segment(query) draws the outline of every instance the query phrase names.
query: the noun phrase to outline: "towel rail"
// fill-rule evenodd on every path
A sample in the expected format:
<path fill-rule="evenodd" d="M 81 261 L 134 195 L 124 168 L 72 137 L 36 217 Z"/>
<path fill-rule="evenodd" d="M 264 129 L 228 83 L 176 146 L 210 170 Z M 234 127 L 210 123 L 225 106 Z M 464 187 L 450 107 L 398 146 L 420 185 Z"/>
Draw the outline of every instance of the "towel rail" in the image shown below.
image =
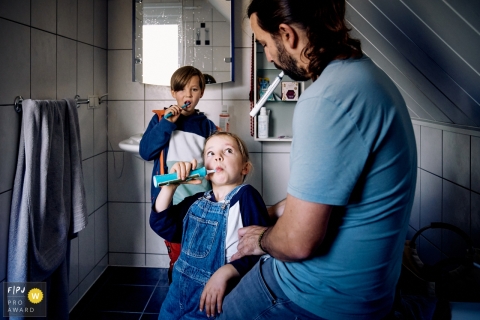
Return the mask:
<path fill-rule="evenodd" d="M 14 100 L 14 108 L 17 113 L 19 113 L 22 111 L 22 107 L 23 97 L 21 96 L 17 96 Z M 89 104 L 91 100 L 87 99 L 81 99 L 79 95 L 75 95 L 74 99 L 76 102 L 77 109 L 82 104 Z"/>

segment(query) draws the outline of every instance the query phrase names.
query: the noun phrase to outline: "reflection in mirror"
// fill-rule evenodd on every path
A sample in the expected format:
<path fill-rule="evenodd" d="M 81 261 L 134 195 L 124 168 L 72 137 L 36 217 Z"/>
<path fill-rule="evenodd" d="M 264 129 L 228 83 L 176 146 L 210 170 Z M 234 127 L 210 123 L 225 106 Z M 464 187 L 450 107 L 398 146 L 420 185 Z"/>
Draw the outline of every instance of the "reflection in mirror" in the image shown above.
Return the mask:
<path fill-rule="evenodd" d="M 206 74 L 207 83 L 220 83 L 234 81 L 233 66 L 233 20 L 232 16 L 233 0 L 133 0 L 134 10 L 133 33 L 133 81 L 149 84 L 163 85 L 170 86 L 170 76 L 181 66 L 192 65 Z"/>

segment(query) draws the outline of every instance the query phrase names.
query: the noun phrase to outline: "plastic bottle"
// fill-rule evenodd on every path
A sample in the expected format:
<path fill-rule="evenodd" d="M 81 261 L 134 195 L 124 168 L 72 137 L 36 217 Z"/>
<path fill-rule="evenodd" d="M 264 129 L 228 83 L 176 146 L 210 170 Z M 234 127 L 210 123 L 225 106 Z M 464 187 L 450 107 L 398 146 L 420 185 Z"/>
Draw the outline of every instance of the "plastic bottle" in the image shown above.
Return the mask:
<path fill-rule="evenodd" d="M 228 132 L 229 132 L 229 120 L 228 107 L 227 105 L 223 105 L 222 110 L 222 112 L 219 117 L 219 126 L 221 130 L 221 131 Z"/>
<path fill-rule="evenodd" d="M 260 114 L 259 114 L 257 119 L 258 125 L 258 138 L 268 138 L 269 126 L 269 115 L 265 107 L 260 108 Z"/>

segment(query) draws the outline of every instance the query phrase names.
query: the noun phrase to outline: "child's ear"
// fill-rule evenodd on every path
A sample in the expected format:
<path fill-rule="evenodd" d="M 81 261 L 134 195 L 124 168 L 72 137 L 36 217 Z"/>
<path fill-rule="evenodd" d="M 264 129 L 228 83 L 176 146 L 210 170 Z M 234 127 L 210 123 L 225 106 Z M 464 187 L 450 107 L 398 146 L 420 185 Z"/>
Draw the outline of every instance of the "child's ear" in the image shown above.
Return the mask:
<path fill-rule="evenodd" d="M 172 97 L 176 100 L 176 97 L 175 92 L 172 88 L 171 93 Z"/>
<path fill-rule="evenodd" d="M 248 161 L 248 162 L 244 164 L 244 166 L 242 170 L 242 175 L 246 176 L 251 170 L 252 169 L 252 165 L 250 161 Z"/>

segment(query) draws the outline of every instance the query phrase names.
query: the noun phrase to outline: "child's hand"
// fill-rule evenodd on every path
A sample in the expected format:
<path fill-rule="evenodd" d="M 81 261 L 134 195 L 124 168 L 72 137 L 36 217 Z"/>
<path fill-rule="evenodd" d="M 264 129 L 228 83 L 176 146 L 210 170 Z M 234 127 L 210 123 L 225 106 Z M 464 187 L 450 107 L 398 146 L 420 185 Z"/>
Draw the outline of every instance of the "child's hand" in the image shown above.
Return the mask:
<path fill-rule="evenodd" d="M 165 111 L 165 115 L 167 115 L 170 113 L 172 113 L 172 115 L 165 120 L 167 120 L 174 123 L 179 117 L 181 113 L 182 109 L 180 106 L 176 105 L 172 105 L 167 109 Z"/>
<path fill-rule="evenodd" d="M 172 173 L 176 172 L 177 174 L 178 179 L 185 180 L 188 176 L 192 170 L 196 169 L 197 163 L 196 159 L 194 159 L 190 162 L 178 162 L 173 165 L 170 171 L 170 173 Z M 202 184 L 201 180 L 197 179 L 192 179 L 194 180 L 185 181 L 181 183 L 188 184 Z"/>
<path fill-rule="evenodd" d="M 200 302 L 200 311 L 203 311 L 205 306 L 205 310 L 207 317 L 215 316 L 217 309 L 220 314 L 222 311 L 222 305 L 226 290 L 229 279 L 240 276 L 238 272 L 231 264 L 226 264 L 217 270 L 212 276 L 207 283 L 201 295 Z"/>

